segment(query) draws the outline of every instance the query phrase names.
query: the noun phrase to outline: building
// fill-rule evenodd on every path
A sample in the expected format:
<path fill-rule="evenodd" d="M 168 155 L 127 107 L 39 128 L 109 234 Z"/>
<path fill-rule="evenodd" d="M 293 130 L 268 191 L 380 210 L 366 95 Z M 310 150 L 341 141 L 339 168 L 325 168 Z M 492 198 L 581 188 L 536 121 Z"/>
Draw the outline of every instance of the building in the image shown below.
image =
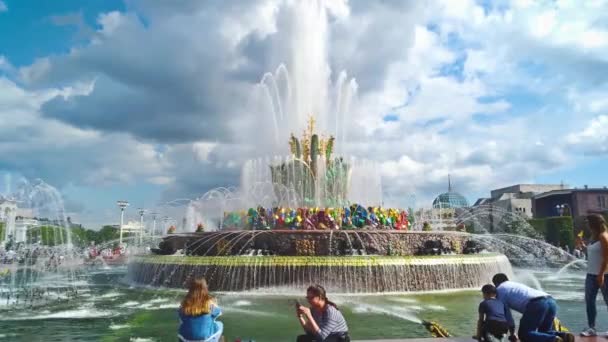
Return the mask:
<path fill-rule="evenodd" d="M 7 242 L 15 237 L 15 221 L 17 214 L 17 210 L 18 210 L 16 201 L 9 199 L 0 196 L 0 221 L 4 227 L 0 236 L 0 248 L 3 248 Z"/>
<path fill-rule="evenodd" d="M 429 211 L 420 211 L 419 216 L 424 222 L 428 222 L 431 226 L 433 230 L 453 230 L 457 228 L 456 219 L 459 213 L 469 207 L 469 204 L 465 197 L 452 189 L 450 174 L 448 176 L 448 191 L 440 194 L 432 201 L 432 209 Z"/>
<path fill-rule="evenodd" d="M 502 188 L 491 190 L 491 198 L 481 198 L 477 200 L 473 207 L 484 206 L 491 206 L 497 210 L 503 211 L 509 213 L 515 213 L 527 218 L 533 218 L 532 202 L 532 198 L 539 194 L 555 190 L 561 190 L 567 187 L 563 184 L 518 184 Z"/>
<path fill-rule="evenodd" d="M 489 198 L 481 198 L 477 200 L 470 210 L 466 224 L 474 224 L 476 230 L 493 233 L 502 232 L 511 232 L 514 226 L 519 225 L 523 220 L 533 218 L 532 200 L 535 195 L 554 190 L 559 190 L 565 187 L 563 184 L 518 184 L 507 187 L 491 190 Z"/>
<path fill-rule="evenodd" d="M 37 219 L 18 217 L 15 222 L 14 235 L 14 241 L 18 243 L 21 242 L 27 242 L 27 231 L 32 228 L 39 226 L 39 223 Z"/>
<path fill-rule="evenodd" d="M 17 208 L 16 201 L 9 199 L 3 198 L 5 197 L 0 196 L 0 221 L 6 223 L 11 217 L 13 221 L 17 215 Z"/>
<path fill-rule="evenodd" d="M 535 218 L 540 218 L 556 216 L 570 216 L 577 218 L 592 213 L 608 213 L 608 187 L 598 188 L 589 188 L 586 186 L 582 189 L 565 189 L 555 190 L 539 194 L 533 197 L 533 212 Z"/>

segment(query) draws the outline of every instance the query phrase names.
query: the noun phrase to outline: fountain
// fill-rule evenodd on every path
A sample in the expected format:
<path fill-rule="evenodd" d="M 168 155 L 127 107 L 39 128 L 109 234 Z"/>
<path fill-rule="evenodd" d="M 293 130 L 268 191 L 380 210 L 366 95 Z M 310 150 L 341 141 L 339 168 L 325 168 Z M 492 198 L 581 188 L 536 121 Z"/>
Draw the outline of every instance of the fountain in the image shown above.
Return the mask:
<path fill-rule="evenodd" d="M 290 139 L 291 159 L 269 166 L 271 180 L 265 189 L 273 199 L 290 199 L 290 201 L 272 201 L 273 207 L 241 208 L 231 211 L 246 202 L 227 189 L 214 190 L 196 201 L 189 201 L 183 225 L 198 226 L 195 233 L 176 233 L 177 229 L 171 229 L 151 255 L 136 256 L 129 264 L 129 280 L 140 284 L 181 288 L 193 277 L 204 276 L 212 290 L 237 291 L 283 287 L 301 288 L 311 283 L 322 283 L 334 292 L 356 293 L 361 292 L 389 292 L 422 291 L 478 287 L 488 282 L 493 274 L 500 272 L 511 273 L 510 263 L 504 255 L 493 253 L 480 254 L 473 235 L 462 232 L 409 232 L 408 212 L 400 209 L 351 204 L 348 198 L 350 166 L 339 157 L 332 158 L 333 138 L 320 140 L 314 130 L 314 121 L 310 119 L 307 132 L 302 140 L 303 144 L 292 135 Z M 208 222 L 200 222 L 210 209 L 224 211 L 215 231 L 204 231 Z"/>
<path fill-rule="evenodd" d="M 83 277 L 82 268 L 83 258 L 72 244 L 71 232 L 65 213 L 61 196 L 55 188 L 41 180 L 30 182 L 22 179 L 15 192 L 3 195 L 1 202 L 4 207 L 2 243 L 0 247 L 0 305 L 4 308 L 45 305 L 50 302 L 67 300 L 73 298 L 81 288 L 76 282 Z"/>
<path fill-rule="evenodd" d="M 192 277 L 205 276 L 212 290 L 236 291 L 282 287 L 301 288 L 312 282 L 323 283 L 330 291 L 349 292 L 395 292 L 477 287 L 489 281 L 492 274 L 499 272 L 511 273 L 510 263 L 503 254 L 479 254 L 470 235 L 463 232 L 409 232 L 409 211 L 396 208 L 382 208 L 382 186 L 380 174 L 374 162 L 347 156 L 348 137 L 352 136 L 352 118 L 358 85 L 344 70 L 332 81 L 327 52 L 327 8 L 320 2 L 294 2 L 293 21 L 294 46 L 289 64 L 280 64 L 274 73 L 265 73 L 253 91 L 257 106 L 252 106 L 252 113 L 270 134 L 257 136 L 255 146 L 261 155 L 243 164 L 240 189 L 218 188 L 187 204 L 183 225 L 177 224 L 150 255 L 137 256 L 130 261 L 128 276 L 133 283 L 155 286 L 182 287 Z M 289 155 L 283 156 L 284 143 L 288 141 Z"/>

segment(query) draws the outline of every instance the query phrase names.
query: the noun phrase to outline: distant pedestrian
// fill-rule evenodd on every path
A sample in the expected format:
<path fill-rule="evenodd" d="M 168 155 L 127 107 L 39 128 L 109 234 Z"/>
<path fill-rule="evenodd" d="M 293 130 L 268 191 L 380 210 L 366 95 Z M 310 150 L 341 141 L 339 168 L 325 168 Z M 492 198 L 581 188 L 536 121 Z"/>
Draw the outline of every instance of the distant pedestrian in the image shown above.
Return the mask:
<path fill-rule="evenodd" d="M 587 269 L 587 273 L 585 283 L 585 298 L 588 324 L 588 328 L 581 332 L 581 336 L 596 336 L 597 334 L 595 327 L 597 313 L 596 308 L 596 300 L 599 289 L 601 290 L 604 300 L 608 306 L 607 274 L 608 260 L 608 235 L 606 223 L 602 215 L 596 214 L 587 215 L 591 236 L 590 244 L 587 247 L 587 254 L 588 258 Z"/>

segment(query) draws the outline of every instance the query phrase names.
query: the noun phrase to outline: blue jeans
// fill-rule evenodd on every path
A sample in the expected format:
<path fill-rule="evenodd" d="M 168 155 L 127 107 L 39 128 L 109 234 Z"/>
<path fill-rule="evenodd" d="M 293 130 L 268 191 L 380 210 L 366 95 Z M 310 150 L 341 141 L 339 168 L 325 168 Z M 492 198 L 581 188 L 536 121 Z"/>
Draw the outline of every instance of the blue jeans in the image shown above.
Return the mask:
<path fill-rule="evenodd" d="M 553 322 L 557 312 L 557 305 L 554 299 L 550 297 L 546 298 L 538 299 L 528 303 L 521 319 L 518 333 L 519 337 L 522 342 L 554 342 L 556 338 L 559 334 L 553 330 Z"/>
<path fill-rule="evenodd" d="M 597 317 L 596 302 L 597 294 L 600 289 L 597 284 L 597 275 L 587 274 L 585 282 L 585 297 L 587 316 L 588 326 L 595 329 L 596 315 Z M 604 300 L 608 307 L 608 289 L 605 284 L 608 283 L 608 275 L 604 275 L 605 283 L 604 287 L 601 290 Z"/>

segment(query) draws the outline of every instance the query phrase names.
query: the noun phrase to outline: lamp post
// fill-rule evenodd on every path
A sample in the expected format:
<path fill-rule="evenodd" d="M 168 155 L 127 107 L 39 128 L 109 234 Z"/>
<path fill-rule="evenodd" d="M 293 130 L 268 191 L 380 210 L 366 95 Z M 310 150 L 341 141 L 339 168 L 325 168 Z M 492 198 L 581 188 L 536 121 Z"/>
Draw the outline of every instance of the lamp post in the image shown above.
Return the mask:
<path fill-rule="evenodd" d="M 564 212 L 565 206 L 564 204 L 559 204 L 557 205 L 556 206 L 557 211 L 559 215 L 559 216 L 563 216 Z"/>
<path fill-rule="evenodd" d="M 168 229 L 167 225 L 168 223 L 171 219 L 169 216 L 164 216 L 162 219 L 164 223 L 163 228 L 163 230 L 164 228 L 166 232 Z"/>
<path fill-rule="evenodd" d="M 121 212 L 120 222 L 120 226 L 119 244 L 122 245 L 123 234 L 124 216 L 124 212 L 125 208 L 129 206 L 129 202 L 125 200 L 121 200 L 117 201 L 117 206 L 120 208 Z"/>
<path fill-rule="evenodd" d="M 144 224 L 144 218 L 143 218 L 146 211 L 144 208 L 140 208 L 139 207 L 138 212 L 140 215 L 140 224 L 139 241 L 140 246 L 143 242 Z"/>
<path fill-rule="evenodd" d="M 159 213 L 153 212 L 151 212 L 150 215 L 152 216 L 153 220 L 153 226 L 151 232 L 151 237 L 153 238 L 155 237 L 156 227 L 156 218 L 158 214 Z"/>

